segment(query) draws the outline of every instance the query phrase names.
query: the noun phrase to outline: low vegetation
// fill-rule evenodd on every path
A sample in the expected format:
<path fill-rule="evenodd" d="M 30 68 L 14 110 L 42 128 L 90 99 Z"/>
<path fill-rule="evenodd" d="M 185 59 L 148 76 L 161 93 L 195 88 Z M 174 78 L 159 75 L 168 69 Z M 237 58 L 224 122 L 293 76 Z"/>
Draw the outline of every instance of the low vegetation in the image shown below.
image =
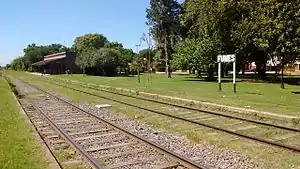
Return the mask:
<path fill-rule="evenodd" d="M 254 109 L 276 113 L 299 116 L 300 104 L 299 106 L 300 99 L 299 94 L 300 90 L 297 85 L 287 85 L 285 90 L 278 88 L 278 84 L 266 83 L 255 83 L 244 81 L 243 79 L 239 79 L 237 85 L 237 93 L 233 94 L 233 86 L 229 79 L 224 79 L 228 82 L 222 84 L 222 92 L 218 91 L 217 83 L 213 82 L 208 82 L 202 81 L 191 76 L 174 75 L 172 79 L 165 79 L 163 75 L 151 74 L 153 75 L 145 74 L 141 76 L 141 83 L 137 83 L 137 77 L 100 77 L 76 75 L 59 75 L 54 77 L 67 79 L 70 80 L 74 80 L 85 83 L 90 83 L 131 89 L 161 94 L 198 100 L 238 107 Z"/>
<path fill-rule="evenodd" d="M 153 115 L 152 113 L 134 108 L 110 101 L 78 92 L 73 90 L 57 86 L 50 83 L 44 82 L 40 80 L 34 80 L 26 75 L 21 78 L 34 84 L 39 86 L 45 89 L 49 89 L 60 93 L 66 96 L 74 102 L 86 103 L 93 104 L 109 104 L 113 106 L 109 110 L 113 113 L 124 115 L 139 122 L 139 123 L 152 125 L 155 128 L 168 132 L 185 136 L 192 141 L 198 143 L 208 144 L 212 144 L 220 148 L 236 150 L 242 152 L 252 159 L 254 160 L 264 168 L 269 168 L 288 169 L 300 165 L 298 154 L 292 152 L 270 147 L 262 144 L 258 144 L 248 140 L 241 139 L 237 139 L 227 134 L 221 133 L 214 135 L 210 135 L 207 133 L 215 133 L 215 131 L 204 127 L 200 127 L 196 130 L 195 126 L 188 123 L 183 123 L 182 121 L 174 120 L 158 115 Z M 75 87 L 85 91 L 96 92 L 94 91 L 76 86 Z M 110 95 L 106 95 L 104 92 L 100 94 L 107 97 L 111 97 Z M 132 103 L 135 104 L 140 104 L 138 103 Z"/>
<path fill-rule="evenodd" d="M 2 77 L 0 77 L 0 91 L 1 95 L 0 104 L 0 151 L 0 168 L 5 169 L 36 169 L 47 168 L 47 163 L 45 158 L 44 153 L 39 143 L 35 140 L 35 136 L 33 134 L 34 131 L 21 115 L 16 105 L 16 102 L 13 98 L 12 93 L 8 85 Z"/>

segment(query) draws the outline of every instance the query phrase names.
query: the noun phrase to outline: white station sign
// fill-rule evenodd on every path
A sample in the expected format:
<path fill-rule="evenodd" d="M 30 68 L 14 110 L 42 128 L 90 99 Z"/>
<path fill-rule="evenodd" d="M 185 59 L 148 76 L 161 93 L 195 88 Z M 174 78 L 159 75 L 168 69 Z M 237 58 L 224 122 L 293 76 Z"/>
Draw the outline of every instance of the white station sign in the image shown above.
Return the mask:
<path fill-rule="evenodd" d="M 235 62 L 236 56 L 234 55 L 218 55 L 217 61 L 220 62 L 224 62 L 222 63 L 226 62 L 225 63 L 231 62 Z"/>
<path fill-rule="evenodd" d="M 233 79 L 234 89 L 234 93 L 236 93 L 236 55 L 232 54 L 234 55 L 218 55 L 217 59 L 218 63 L 218 79 L 219 87 L 219 91 L 221 91 L 221 66 L 223 62 L 227 63 L 232 62 L 233 64 Z"/>

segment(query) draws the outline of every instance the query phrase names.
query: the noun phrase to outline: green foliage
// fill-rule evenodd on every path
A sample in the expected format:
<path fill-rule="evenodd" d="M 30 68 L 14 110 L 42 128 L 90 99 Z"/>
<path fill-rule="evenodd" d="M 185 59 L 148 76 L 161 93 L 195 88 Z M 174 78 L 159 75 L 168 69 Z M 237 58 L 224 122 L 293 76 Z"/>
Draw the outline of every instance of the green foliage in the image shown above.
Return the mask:
<path fill-rule="evenodd" d="M 116 74 L 116 67 L 127 68 L 129 63 L 133 61 L 134 56 L 134 52 L 130 49 L 124 48 L 122 44 L 118 42 L 112 42 L 108 41 L 106 37 L 101 34 L 85 34 L 87 35 L 80 36 L 75 39 L 73 47 L 77 52 L 78 55 L 76 60 L 76 64 L 82 68 L 85 73 L 86 68 L 90 69 L 93 71 L 88 73 L 94 73 L 103 75 L 107 75 L 111 76 Z"/>
<path fill-rule="evenodd" d="M 238 67 L 244 67 L 244 63 L 249 62 L 255 62 L 257 66 L 258 75 L 263 78 L 265 74 L 267 60 L 271 58 L 283 59 L 283 64 L 293 62 L 300 53 L 299 45 L 300 43 L 299 35 L 300 31 L 300 1 L 298 0 L 294 1 L 266 0 L 261 1 L 257 0 L 248 1 L 244 0 L 241 1 L 229 0 L 210 1 L 204 0 L 199 1 L 187 0 L 183 3 L 184 12 L 181 16 L 181 23 L 185 28 L 186 33 L 181 37 L 186 40 L 175 48 L 174 60 L 172 64 L 175 68 L 190 69 L 203 69 L 201 65 L 196 65 L 204 62 L 198 60 L 193 57 L 198 50 L 197 46 L 201 46 L 200 42 L 204 39 L 212 39 L 217 42 L 215 47 L 222 53 L 230 54 L 237 53 L 237 59 Z M 213 58 L 208 60 L 213 62 Z"/>
<path fill-rule="evenodd" d="M 150 8 L 146 10 L 148 22 L 147 23 L 150 27 L 155 40 L 156 40 L 157 50 L 161 50 L 160 54 L 165 57 L 166 71 L 167 75 L 170 79 L 171 76 L 170 71 L 170 66 L 171 54 L 172 54 L 177 41 L 180 40 L 180 36 L 182 31 L 182 27 L 180 23 L 180 15 L 182 11 L 181 5 L 175 0 L 150 0 Z"/>
<path fill-rule="evenodd" d="M 109 41 L 105 43 L 104 46 L 106 48 L 123 48 L 123 45 L 121 43 L 117 42 L 109 42 Z"/>
<path fill-rule="evenodd" d="M 259 17 L 261 25 L 259 28 L 258 38 L 257 36 L 254 41 L 257 45 L 266 49 L 269 53 L 279 57 L 283 57 L 285 63 L 293 62 L 300 53 L 299 45 L 300 43 L 300 17 L 300 1 L 298 0 L 291 1 L 291 0 L 284 1 L 274 0 L 265 0 L 263 4 L 265 6 L 258 10 Z"/>
<path fill-rule="evenodd" d="M 177 45 L 173 57 L 172 65 L 174 69 L 179 69 L 198 70 L 198 76 L 201 71 L 208 72 L 210 77 L 212 77 L 215 66 L 216 58 L 219 53 L 221 47 L 220 38 L 220 24 L 221 20 L 220 13 L 223 11 L 224 5 L 221 1 L 185 1 L 184 6 L 185 13 L 183 14 L 181 18 L 187 32 L 186 36 L 184 38 L 185 40 Z"/>
<path fill-rule="evenodd" d="M 24 57 L 21 57 L 14 59 L 10 65 L 10 67 L 14 70 L 24 71 L 28 69 L 29 64 L 25 58 Z"/>
<path fill-rule="evenodd" d="M 110 48 L 101 48 L 94 52 L 94 53 L 92 57 L 93 58 L 91 64 L 92 67 L 97 67 L 98 69 L 102 69 L 102 71 L 103 75 L 110 76 L 115 76 L 117 72 L 117 68 L 119 65 L 119 61 L 121 57 L 121 53 L 118 50 Z"/>
<path fill-rule="evenodd" d="M 132 49 L 121 48 L 117 49 L 120 51 L 121 55 L 119 61 L 119 66 L 123 68 L 127 68 L 129 64 L 130 63 L 134 60 L 135 54 Z"/>
<path fill-rule="evenodd" d="M 174 52 L 173 59 L 174 57 L 172 64 L 174 68 L 179 69 L 192 70 L 190 69 L 196 70 L 199 72 L 198 73 L 202 71 L 208 72 L 210 76 L 213 76 L 213 71 L 215 67 L 216 59 L 217 56 L 219 52 L 218 48 L 219 44 L 218 40 L 215 35 L 213 38 L 206 36 L 198 40 L 192 39 L 187 39 L 176 47 L 175 54 Z"/>
<path fill-rule="evenodd" d="M 87 48 L 89 49 L 86 49 L 77 55 L 75 62 L 76 64 L 77 65 L 82 69 L 84 74 L 85 74 L 85 69 L 89 67 L 92 67 L 92 62 L 91 64 L 92 57 L 96 49 L 92 48 Z"/>
<path fill-rule="evenodd" d="M 108 76 L 112 76 L 116 75 L 118 66 L 123 66 L 122 56 L 121 52 L 117 49 L 111 48 L 102 48 L 98 49 L 92 48 L 87 48 L 87 49 L 81 52 L 76 59 L 76 64 L 82 68 L 85 74 L 85 69 L 88 68 L 92 68 L 94 69 L 93 73 Z"/>
<path fill-rule="evenodd" d="M 141 70 L 142 66 L 143 66 L 144 60 L 141 56 L 136 54 L 133 59 L 133 61 L 128 65 L 130 65 L 129 67 L 132 72 L 134 72 L 138 70 Z"/>
<path fill-rule="evenodd" d="M 24 54 L 24 56 L 18 58 L 12 61 L 11 66 L 12 69 L 16 70 L 31 71 L 32 69 L 31 65 L 36 62 L 43 60 L 43 58 L 44 56 L 52 54 L 66 51 L 70 51 L 70 49 L 60 44 L 56 44 L 46 45 L 45 46 L 41 45 L 39 46 L 34 43 L 30 44 L 23 50 Z"/>
<path fill-rule="evenodd" d="M 94 34 L 86 34 L 82 36 L 77 37 L 75 38 L 73 47 L 77 53 L 80 53 L 90 48 L 100 49 L 100 48 L 104 47 L 107 42 L 108 42 L 107 38 L 104 35 L 96 33 Z"/>

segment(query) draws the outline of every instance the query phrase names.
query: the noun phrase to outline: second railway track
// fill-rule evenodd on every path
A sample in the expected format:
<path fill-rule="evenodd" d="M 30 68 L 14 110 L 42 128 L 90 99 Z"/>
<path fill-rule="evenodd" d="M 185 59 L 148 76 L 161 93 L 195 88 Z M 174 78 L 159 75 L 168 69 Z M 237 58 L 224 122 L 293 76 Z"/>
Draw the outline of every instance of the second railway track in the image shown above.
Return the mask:
<path fill-rule="evenodd" d="M 82 90 L 71 86 L 75 84 L 72 84 L 65 81 L 62 83 L 56 82 L 54 77 L 51 81 L 47 80 L 47 81 L 56 85 L 87 94 L 120 103 L 129 106 L 144 110 L 158 114 L 185 121 L 217 130 L 241 137 L 257 141 L 267 144 L 298 152 L 300 152 L 300 144 L 298 140 L 300 139 L 300 129 L 282 125 L 273 124 L 255 120 L 217 113 L 218 112 L 205 111 L 195 108 L 179 105 L 174 104 L 151 99 L 138 97 L 110 91 L 88 86 L 80 86 L 87 89 L 95 91 L 94 92 Z M 154 103 L 158 105 L 167 105 L 162 107 L 151 107 L 144 106 L 143 102 L 150 102 Z M 104 95 L 96 92 L 105 92 L 111 94 L 111 96 L 102 96 Z M 141 104 L 132 104 L 137 101 L 138 99 Z M 126 102 L 120 98 L 127 98 Z M 118 96 L 117 99 L 113 96 L 115 95 Z M 129 99 L 133 101 L 127 100 Z"/>
<path fill-rule="evenodd" d="M 154 143 L 148 141 L 138 136 L 92 114 L 84 110 L 83 110 L 69 102 L 47 92 L 35 86 L 29 84 L 22 81 L 16 80 L 19 81 L 17 85 L 21 85 L 26 86 L 27 93 L 24 98 L 32 105 L 32 109 L 34 109 L 42 114 L 44 120 L 46 119 L 60 134 L 80 152 L 94 168 L 129 169 L 145 169 L 149 168 L 164 169 L 207 168 L 168 150 Z"/>

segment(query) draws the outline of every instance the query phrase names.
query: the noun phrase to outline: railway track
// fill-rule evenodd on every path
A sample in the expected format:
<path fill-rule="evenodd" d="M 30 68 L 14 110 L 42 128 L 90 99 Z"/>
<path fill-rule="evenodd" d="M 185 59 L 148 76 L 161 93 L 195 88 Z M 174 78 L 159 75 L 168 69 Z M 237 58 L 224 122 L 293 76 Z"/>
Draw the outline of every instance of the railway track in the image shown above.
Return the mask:
<path fill-rule="evenodd" d="M 21 80 L 15 80 L 18 81 L 17 86 L 26 90 L 26 95 L 20 101 L 33 124 L 42 128 L 44 128 L 37 131 L 45 131 L 41 135 L 48 139 L 52 139 L 50 142 L 57 144 L 58 149 L 61 149 L 59 145 L 63 147 L 69 147 L 69 145 L 79 153 L 73 153 L 74 157 L 70 156 L 69 158 L 73 158 L 73 162 L 63 162 L 66 164 L 76 163 L 81 168 L 95 168 L 100 169 L 104 168 L 119 169 L 145 169 L 149 168 L 162 169 L 166 169 L 207 168 L 168 150 L 160 146 L 119 127 L 108 121 L 102 119 L 48 92 Z"/>
<path fill-rule="evenodd" d="M 73 84 L 67 83 L 64 80 L 63 84 L 55 81 L 55 79 L 51 79 L 51 82 L 48 79 L 47 82 L 76 91 L 108 100 L 147 111 L 192 123 L 196 125 L 201 125 L 216 130 L 259 142 L 270 145 L 298 152 L 300 152 L 300 145 L 299 141 L 300 137 L 300 129 L 292 127 L 264 122 L 235 116 L 218 113 L 219 112 L 206 111 L 191 107 L 184 106 L 166 102 L 124 94 L 88 86 L 80 86 L 94 91 L 88 91 L 72 87 Z M 145 102 L 152 103 L 147 106 Z"/>

